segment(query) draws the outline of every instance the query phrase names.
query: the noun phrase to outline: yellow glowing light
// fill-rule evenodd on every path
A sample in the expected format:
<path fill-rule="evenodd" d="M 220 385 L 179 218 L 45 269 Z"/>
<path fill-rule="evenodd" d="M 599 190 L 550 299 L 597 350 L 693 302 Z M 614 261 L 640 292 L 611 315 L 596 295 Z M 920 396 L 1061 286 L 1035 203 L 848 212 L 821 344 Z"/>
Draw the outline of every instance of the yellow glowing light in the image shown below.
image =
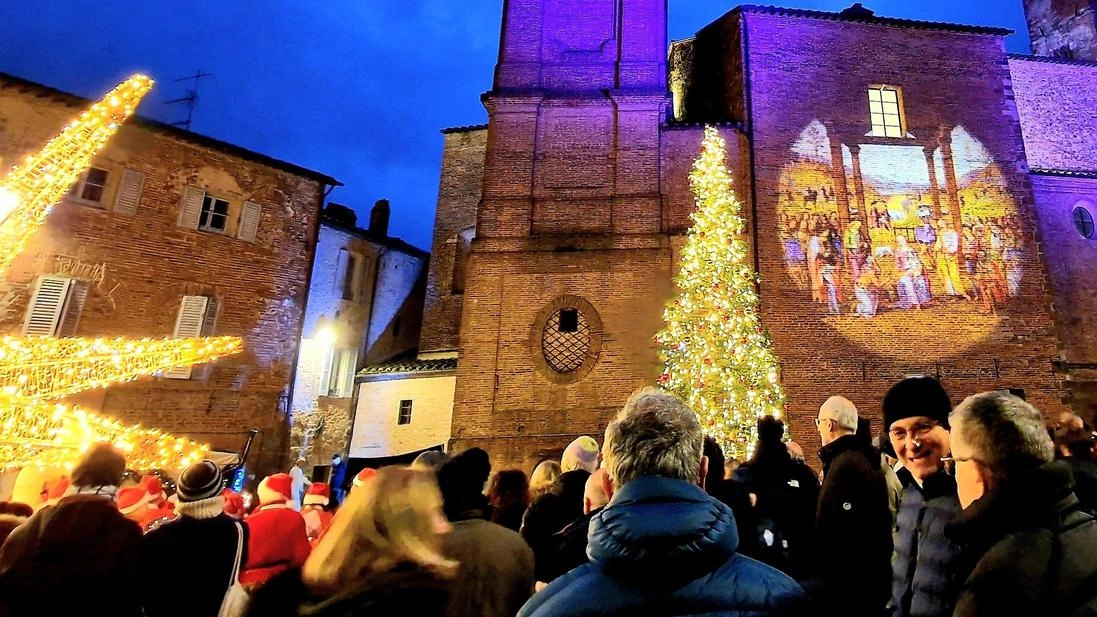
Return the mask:
<path fill-rule="evenodd" d="M 756 421 L 763 415 L 782 415 L 785 398 L 779 382 L 779 364 L 760 321 L 756 277 L 748 262 L 749 250 L 744 234 L 745 226 L 726 165 L 726 144 L 714 127 L 706 127 L 701 154 L 694 164 L 690 179 L 696 205 L 675 282 L 679 294 L 664 312 L 665 328 L 655 336 L 662 349 L 665 370 L 659 381 L 663 388 L 685 400 L 700 418 L 705 432 L 720 441 L 728 455 L 743 458 L 751 452 L 757 437 Z"/>
<path fill-rule="evenodd" d="M 319 344 L 325 347 L 331 347 L 334 343 L 336 339 L 336 335 L 334 329 L 328 325 L 319 329 L 316 334 L 316 339 Z"/>
<path fill-rule="evenodd" d="M 153 81 L 144 75 L 135 75 L 118 86 L 67 126 L 62 132 L 0 180 L 0 192 L 14 196 L 15 206 L 4 216 L 2 204 L 0 208 L 0 277 L 7 269 L 16 256 L 21 252 L 30 236 L 41 226 L 52 208 L 68 191 L 125 120 L 133 114 L 138 104 L 153 85 Z M 10 207 L 13 197 L 5 197 L 6 202 Z"/>
<path fill-rule="evenodd" d="M 180 469 L 204 457 L 209 446 L 56 403 L 54 399 L 175 368 L 208 362 L 241 350 L 242 340 L 234 337 L 154 340 L 106 339 L 61 339 L 49 337 L 1 337 L 0 342 L 0 469 L 28 466 L 71 468 L 82 452 L 94 442 L 109 441 L 126 453 L 128 466 L 133 469 Z M 152 87 L 152 80 L 138 74 L 115 88 L 42 148 L 0 181 L 0 279 L 34 232 L 43 224 L 53 205 L 62 198 Z"/>

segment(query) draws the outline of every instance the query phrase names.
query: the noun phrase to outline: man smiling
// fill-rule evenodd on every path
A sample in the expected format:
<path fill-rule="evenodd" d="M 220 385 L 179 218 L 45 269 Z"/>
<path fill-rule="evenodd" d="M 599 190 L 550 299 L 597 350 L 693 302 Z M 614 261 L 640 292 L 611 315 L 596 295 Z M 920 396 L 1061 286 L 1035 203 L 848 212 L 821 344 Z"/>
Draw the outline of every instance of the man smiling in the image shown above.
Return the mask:
<path fill-rule="evenodd" d="M 960 585 L 957 559 L 958 547 L 944 535 L 945 527 L 961 511 L 955 480 L 945 471 L 942 459 L 950 453 L 948 418 L 951 408 L 949 396 L 936 379 L 920 376 L 906 378 L 891 388 L 883 402 L 884 425 L 894 450 L 903 467 L 898 474 L 904 486 L 894 533 L 893 578 L 891 600 L 888 604 L 892 617 L 948 617 L 952 613 Z"/>

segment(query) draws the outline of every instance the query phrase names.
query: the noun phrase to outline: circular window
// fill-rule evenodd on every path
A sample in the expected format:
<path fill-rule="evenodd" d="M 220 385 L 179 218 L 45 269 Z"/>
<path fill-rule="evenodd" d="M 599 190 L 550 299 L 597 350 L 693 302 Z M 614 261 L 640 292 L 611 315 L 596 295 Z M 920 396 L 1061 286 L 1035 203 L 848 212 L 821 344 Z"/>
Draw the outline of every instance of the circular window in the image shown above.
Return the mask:
<path fill-rule="evenodd" d="M 541 373 L 557 384 L 578 381 L 592 369 L 598 358 L 600 351 L 602 335 L 600 319 L 592 304 L 577 296 L 568 295 L 557 298 L 541 310 L 531 329 L 531 344 L 534 360 Z"/>
<path fill-rule="evenodd" d="M 1095 228 L 1094 219 L 1092 213 L 1085 206 L 1079 205 L 1073 209 L 1072 219 L 1076 230 L 1083 238 L 1088 239 L 1093 237 Z"/>

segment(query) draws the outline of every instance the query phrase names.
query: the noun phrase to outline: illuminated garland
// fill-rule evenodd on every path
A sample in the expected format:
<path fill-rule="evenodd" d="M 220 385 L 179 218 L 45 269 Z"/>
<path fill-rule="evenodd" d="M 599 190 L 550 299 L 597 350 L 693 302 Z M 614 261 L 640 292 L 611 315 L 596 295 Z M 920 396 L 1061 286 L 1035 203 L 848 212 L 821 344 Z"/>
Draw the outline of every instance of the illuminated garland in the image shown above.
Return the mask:
<path fill-rule="evenodd" d="M 208 446 L 50 401 L 62 397 L 178 367 L 204 363 L 241 350 L 242 340 L 234 337 L 154 340 L 104 339 L 60 339 L 49 337 L 0 337 L 0 469 L 29 466 L 71 468 L 88 445 L 108 440 L 125 453 L 131 470 L 180 469 L 202 458 L 209 450 Z M 46 218 L 120 126 L 131 115 L 154 82 L 138 74 L 114 89 L 0 182 L 0 278 Z"/>
<path fill-rule="evenodd" d="M 659 380 L 663 388 L 685 400 L 701 419 L 705 432 L 720 441 L 729 456 L 744 458 L 752 451 L 757 438 L 757 418 L 766 415 L 782 416 L 785 398 L 779 382 L 779 364 L 760 322 L 756 278 L 748 262 L 748 246 L 744 236 L 745 227 L 726 164 L 726 145 L 715 128 L 706 126 L 702 154 L 695 162 L 690 179 L 697 206 L 681 257 L 680 268 L 675 278 L 678 296 L 664 311 L 665 326 L 655 339 L 663 347 L 664 373 Z"/>
<path fill-rule="evenodd" d="M 135 75 L 118 86 L 81 115 L 39 151 L 29 157 L 0 181 L 0 261 L 0 277 L 23 249 L 28 239 L 42 225 L 53 206 L 58 203 L 90 165 L 93 158 L 117 131 L 121 124 L 134 113 L 138 104 L 153 85 L 153 81 L 144 75 Z"/>
<path fill-rule="evenodd" d="M 231 337 L 152 340 L 55 338 L 51 337 L 0 337 L 0 384 L 5 384 L 0 393 L 0 403 L 22 400 L 51 400 L 173 368 L 205 363 L 241 350 L 242 340 Z"/>

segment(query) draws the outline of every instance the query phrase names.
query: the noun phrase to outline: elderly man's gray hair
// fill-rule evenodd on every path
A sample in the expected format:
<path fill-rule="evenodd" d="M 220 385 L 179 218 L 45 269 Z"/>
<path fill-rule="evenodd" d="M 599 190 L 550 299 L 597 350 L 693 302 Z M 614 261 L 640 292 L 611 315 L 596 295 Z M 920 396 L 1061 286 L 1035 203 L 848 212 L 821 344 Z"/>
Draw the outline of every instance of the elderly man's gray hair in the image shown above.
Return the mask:
<path fill-rule="evenodd" d="M 972 447 L 974 458 L 990 471 L 994 478 L 1000 480 L 1014 474 L 1030 470 L 1054 459 L 1054 445 L 1047 431 L 1046 422 L 1042 414 L 1029 403 L 1004 391 L 982 393 L 968 397 L 950 414 L 950 423 L 954 431 L 958 431 L 962 440 Z"/>
<path fill-rule="evenodd" d="M 697 415 L 681 400 L 650 386 L 633 393 L 618 416 L 606 429 L 603 451 L 604 466 L 615 487 L 620 487 L 640 476 L 659 476 L 698 483 L 703 443 L 703 432 Z"/>

